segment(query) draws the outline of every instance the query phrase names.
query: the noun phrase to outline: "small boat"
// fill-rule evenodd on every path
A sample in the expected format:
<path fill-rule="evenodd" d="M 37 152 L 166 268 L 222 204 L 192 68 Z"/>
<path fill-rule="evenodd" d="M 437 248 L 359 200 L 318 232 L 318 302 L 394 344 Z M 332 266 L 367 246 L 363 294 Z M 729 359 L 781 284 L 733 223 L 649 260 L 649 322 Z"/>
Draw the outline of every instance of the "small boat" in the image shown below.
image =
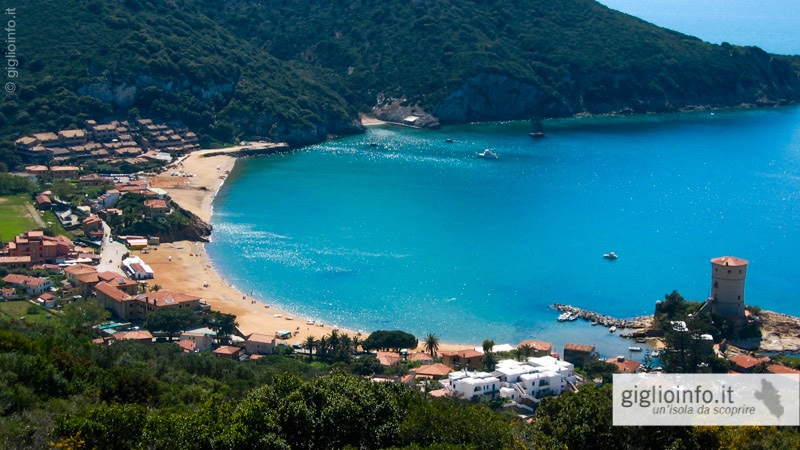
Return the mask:
<path fill-rule="evenodd" d="M 372 142 L 368 145 L 370 145 L 370 147 L 376 147 L 377 145 L 377 143 L 376 142 Z"/>
<path fill-rule="evenodd" d="M 656 350 L 655 350 L 651 353 L 651 357 L 656 358 L 660 357 L 661 353 L 660 351 Z"/>
<path fill-rule="evenodd" d="M 482 158 L 489 159 L 498 159 L 498 155 L 490 149 L 486 149 L 482 152 L 478 153 L 478 156 Z"/>
<path fill-rule="evenodd" d="M 617 329 L 617 327 L 616 326 L 612 326 L 609 328 L 609 332 L 612 333 L 614 333 Z"/>
<path fill-rule="evenodd" d="M 447 138 L 445 141 L 448 143 L 453 143 L 453 139 L 451 138 Z"/>
<path fill-rule="evenodd" d="M 612 251 L 603 255 L 603 258 L 611 260 L 615 260 L 618 259 L 618 255 L 614 252 Z"/>
<path fill-rule="evenodd" d="M 570 318 L 571 314 L 569 312 L 565 312 L 558 316 L 557 320 L 560 322 L 566 321 Z"/>
<path fill-rule="evenodd" d="M 578 319 L 579 317 L 578 313 L 573 313 L 566 319 L 569 321 L 574 321 Z"/>
<path fill-rule="evenodd" d="M 528 134 L 533 138 L 537 138 L 536 139 L 545 137 L 545 134 L 543 130 L 542 122 L 540 121 L 536 121 L 534 131 Z"/>
<path fill-rule="evenodd" d="M 592 321 L 591 324 L 591 326 L 595 326 L 599 325 L 599 322 L 595 321 Z"/>
<path fill-rule="evenodd" d="M 642 337 L 638 337 L 640 338 L 636 338 L 635 341 L 638 343 L 646 343 L 646 339 Z"/>
<path fill-rule="evenodd" d="M 642 347 L 636 346 L 627 347 L 630 352 L 640 352 L 642 351 Z"/>

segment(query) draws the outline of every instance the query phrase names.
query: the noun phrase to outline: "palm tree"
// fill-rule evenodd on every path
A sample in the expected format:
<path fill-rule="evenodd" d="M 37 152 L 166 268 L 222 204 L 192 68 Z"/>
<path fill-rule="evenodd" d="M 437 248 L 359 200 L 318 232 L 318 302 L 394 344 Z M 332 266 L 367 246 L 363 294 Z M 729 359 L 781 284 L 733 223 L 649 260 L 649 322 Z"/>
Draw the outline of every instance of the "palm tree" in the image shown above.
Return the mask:
<path fill-rule="evenodd" d="M 309 360 L 313 360 L 313 351 L 316 346 L 317 346 L 318 342 L 315 338 L 314 336 L 308 336 L 305 340 L 304 344 L 304 348 L 308 350 L 309 352 Z"/>
<path fill-rule="evenodd" d="M 491 353 L 495 343 L 493 340 L 487 339 L 483 341 L 483 347 L 484 353 Z"/>
<path fill-rule="evenodd" d="M 432 358 L 436 359 L 435 358 L 439 348 L 439 340 L 437 336 L 430 332 L 424 340 L 423 345 L 424 350 L 429 352 Z"/>
<path fill-rule="evenodd" d="M 359 346 L 362 344 L 363 340 L 357 335 L 353 337 L 351 341 L 354 354 L 355 353 L 359 353 Z"/>

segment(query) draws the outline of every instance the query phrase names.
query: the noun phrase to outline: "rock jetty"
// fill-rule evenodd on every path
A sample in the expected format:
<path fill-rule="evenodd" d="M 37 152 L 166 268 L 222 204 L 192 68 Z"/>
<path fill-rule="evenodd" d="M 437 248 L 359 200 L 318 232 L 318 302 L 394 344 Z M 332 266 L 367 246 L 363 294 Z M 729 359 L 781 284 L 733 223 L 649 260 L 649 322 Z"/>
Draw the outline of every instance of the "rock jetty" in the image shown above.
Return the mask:
<path fill-rule="evenodd" d="M 551 307 L 563 313 L 566 312 L 575 315 L 579 318 L 608 327 L 614 326 L 617 328 L 648 328 L 653 317 L 647 316 L 638 317 L 630 319 L 620 319 L 598 313 L 569 305 L 561 304 L 553 304 Z"/>

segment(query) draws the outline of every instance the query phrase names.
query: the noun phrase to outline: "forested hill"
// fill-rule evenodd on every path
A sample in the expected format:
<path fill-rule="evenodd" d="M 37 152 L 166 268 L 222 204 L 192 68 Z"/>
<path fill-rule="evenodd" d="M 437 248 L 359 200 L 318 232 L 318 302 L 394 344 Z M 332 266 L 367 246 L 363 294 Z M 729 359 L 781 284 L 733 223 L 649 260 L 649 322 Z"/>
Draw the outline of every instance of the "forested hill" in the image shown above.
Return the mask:
<path fill-rule="evenodd" d="M 742 104 L 772 104 L 800 99 L 799 59 L 768 54 L 757 48 L 707 44 L 689 36 L 665 30 L 587 0 L 382 0 L 297 1 L 229 0 L 215 3 L 203 0 L 32 0 L 16 7 L 16 47 L 19 64 L 16 92 L 5 94 L 0 107 L 0 130 L 6 146 L 22 133 L 82 126 L 82 120 L 150 116 L 167 121 L 180 120 L 211 142 L 256 137 L 302 144 L 324 139 L 326 135 L 359 132 L 357 112 L 391 104 L 418 105 L 444 123 L 563 116 L 585 113 L 672 111 L 693 106 L 734 106 Z"/>

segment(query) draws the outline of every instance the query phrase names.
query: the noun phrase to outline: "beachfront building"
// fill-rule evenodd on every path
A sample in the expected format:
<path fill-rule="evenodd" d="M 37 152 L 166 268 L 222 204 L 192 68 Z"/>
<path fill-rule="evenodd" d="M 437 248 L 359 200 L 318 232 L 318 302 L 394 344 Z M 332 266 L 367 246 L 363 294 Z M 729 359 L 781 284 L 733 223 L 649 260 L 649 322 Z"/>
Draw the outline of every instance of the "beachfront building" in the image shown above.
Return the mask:
<path fill-rule="evenodd" d="M 463 368 L 478 370 L 482 369 L 483 365 L 482 359 L 483 354 L 473 349 L 465 349 L 467 350 L 441 351 L 440 350 L 439 355 L 442 359 L 442 363 L 450 367 L 454 370 L 459 370 Z"/>
<path fill-rule="evenodd" d="M 565 361 L 561 361 L 551 356 L 529 357 L 523 362 L 509 359 L 499 361 L 493 372 L 470 372 L 466 370 L 449 373 L 447 381 L 443 383 L 448 393 L 468 399 L 472 399 L 482 395 L 499 396 L 513 402 L 519 402 L 538 403 L 543 397 L 556 396 L 569 390 L 574 390 L 576 385 L 576 377 L 573 365 Z"/>
<path fill-rule="evenodd" d="M 106 282 L 100 282 L 95 287 L 95 293 L 97 300 L 117 317 L 126 321 L 144 322 L 148 316 L 158 310 L 165 308 L 176 308 L 187 309 L 196 313 L 207 310 L 207 306 L 201 302 L 201 298 L 191 295 L 164 289 L 143 294 L 131 295 Z"/>
<path fill-rule="evenodd" d="M 551 356 L 553 347 L 553 344 L 550 342 L 535 340 L 527 340 L 520 342 L 517 348 L 525 350 L 530 349 L 530 355 L 524 355 L 527 356 L 537 357 L 544 356 Z"/>
<path fill-rule="evenodd" d="M 276 346 L 276 337 L 263 334 L 254 333 L 249 335 L 245 341 L 245 349 L 248 354 L 273 354 Z"/>
<path fill-rule="evenodd" d="M 640 369 L 641 365 L 639 362 L 627 359 L 623 356 L 619 356 L 615 357 L 609 358 L 605 361 L 616 366 L 615 373 L 636 373 Z"/>
<path fill-rule="evenodd" d="M 150 279 L 154 278 L 154 270 L 140 258 L 136 256 L 132 256 L 123 260 L 122 262 L 124 269 L 132 279 L 139 280 Z"/>
<path fill-rule="evenodd" d="M 89 296 L 99 282 L 104 282 L 128 294 L 132 295 L 137 293 L 139 288 L 138 283 L 118 273 L 107 271 L 99 272 L 95 267 L 79 263 L 64 269 L 65 274 L 67 279 L 74 289 L 74 293 L 84 296 Z"/>
<path fill-rule="evenodd" d="M 563 356 L 564 360 L 578 367 L 582 367 L 596 356 L 595 353 L 595 347 L 591 345 L 585 345 L 569 343 L 565 344 Z"/>
<path fill-rule="evenodd" d="M 716 257 L 711 260 L 712 267 L 711 278 L 711 294 L 709 300 L 711 307 L 711 312 L 744 321 L 745 316 L 744 301 L 746 273 L 748 261 L 744 259 L 732 256 Z"/>
<path fill-rule="evenodd" d="M 198 330 L 185 331 L 180 335 L 178 345 L 182 348 L 184 352 L 189 353 L 208 351 L 212 350 L 213 346 L 213 342 L 216 334 L 212 334 Z"/>

